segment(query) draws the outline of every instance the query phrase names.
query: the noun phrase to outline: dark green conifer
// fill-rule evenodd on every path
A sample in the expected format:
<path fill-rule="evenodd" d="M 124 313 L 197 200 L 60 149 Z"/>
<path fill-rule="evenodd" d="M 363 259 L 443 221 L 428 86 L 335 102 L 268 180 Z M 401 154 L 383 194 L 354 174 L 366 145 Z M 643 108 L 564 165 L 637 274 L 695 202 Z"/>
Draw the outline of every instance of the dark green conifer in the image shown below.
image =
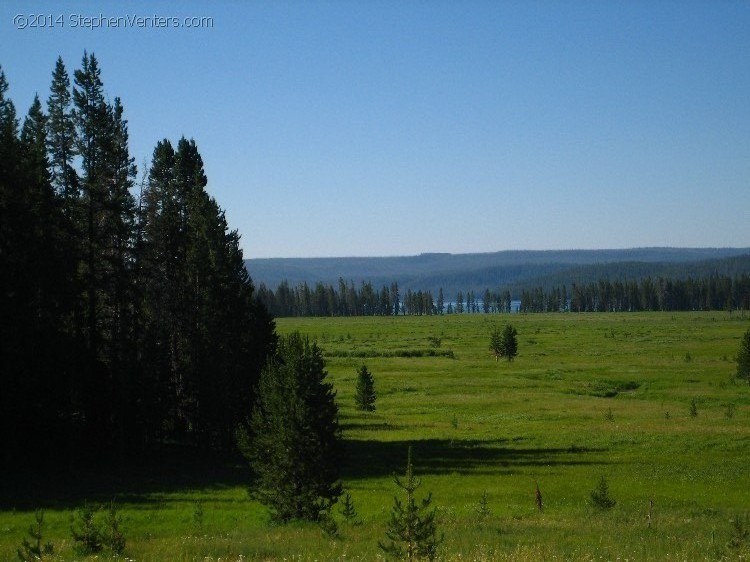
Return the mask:
<path fill-rule="evenodd" d="M 342 492 L 339 476 L 342 450 L 338 413 L 333 386 L 326 381 L 327 375 L 321 351 L 317 344 L 296 332 L 280 339 L 277 352 L 263 370 L 260 380 L 258 401 L 250 423 L 251 438 L 240 439 L 240 444 L 256 475 L 256 479 L 250 493 L 270 509 L 274 520 L 282 522 L 298 519 L 318 521 L 326 517 Z"/>
<path fill-rule="evenodd" d="M 359 367 L 355 393 L 355 402 L 357 409 L 365 411 L 375 411 L 376 394 L 374 388 L 374 379 L 371 373 L 365 365 Z"/>

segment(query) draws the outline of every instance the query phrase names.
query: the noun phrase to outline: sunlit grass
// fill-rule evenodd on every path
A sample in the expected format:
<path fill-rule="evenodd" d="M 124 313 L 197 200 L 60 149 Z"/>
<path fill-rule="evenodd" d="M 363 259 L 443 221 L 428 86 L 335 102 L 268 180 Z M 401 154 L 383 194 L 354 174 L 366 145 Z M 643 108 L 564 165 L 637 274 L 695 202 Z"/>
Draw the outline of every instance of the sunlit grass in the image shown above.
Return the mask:
<path fill-rule="evenodd" d="M 315 525 L 270 526 L 265 508 L 250 499 L 238 479 L 194 487 L 152 485 L 121 499 L 127 558 L 139 560 L 377 560 L 393 496 L 392 473 L 403 470 L 408 445 L 413 444 L 416 470 L 423 480 L 422 492 L 432 491 L 445 535 L 442 556 L 447 560 L 748 560 L 749 550 L 727 548 L 733 516 L 750 511 L 750 387 L 734 379 L 734 357 L 749 320 L 718 313 L 650 314 L 585 314 L 309 319 L 278 319 L 279 332 L 298 330 L 317 339 L 327 357 L 327 368 L 336 387 L 349 458 L 343 466 L 344 485 L 354 500 L 361 524 L 352 526 L 340 521 L 340 537 L 328 537 Z M 12 560 L 33 517 L 31 507 L 15 511 L 9 505 L 0 514 L 0 560 Z M 46 503 L 47 533 L 62 560 L 73 560 L 69 529 L 73 501 Z M 488 347 L 490 331 L 512 321 L 519 333 L 519 356 L 512 362 L 495 362 Z M 364 363 L 373 372 L 378 396 L 375 413 L 354 410 L 354 392 L 357 368 Z M 588 495 L 603 474 L 618 505 L 608 513 L 598 513 L 587 504 Z M 486 491 L 491 516 L 481 525 L 473 508 Z M 544 495 L 544 512 L 538 513 L 534 502 L 535 481 Z M 205 513 L 199 528 L 193 519 L 197 500 Z M 454 356 L 425 356 L 429 349 Z M 699 415 L 691 417 L 689 411 L 693 398 Z M 649 500 L 653 501 L 652 519 L 648 520 Z M 103 502 L 111 497 L 87 498 Z"/>

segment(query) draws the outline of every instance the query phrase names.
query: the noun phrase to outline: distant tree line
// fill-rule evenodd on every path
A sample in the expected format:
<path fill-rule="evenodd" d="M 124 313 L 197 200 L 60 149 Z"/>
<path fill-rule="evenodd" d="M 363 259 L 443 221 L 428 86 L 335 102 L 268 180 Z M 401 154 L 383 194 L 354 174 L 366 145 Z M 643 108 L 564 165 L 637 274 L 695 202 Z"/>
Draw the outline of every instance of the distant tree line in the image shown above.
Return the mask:
<path fill-rule="evenodd" d="M 20 126 L 3 71 L 0 75 L 0 466 L 26 469 L 31 463 L 54 456 L 61 460 L 88 455 L 109 456 L 147 449 L 166 442 L 186 443 L 208 449 L 232 448 L 236 426 L 249 415 L 260 371 L 275 344 L 274 321 L 257 298 L 243 261 L 238 232 L 229 230 L 223 211 L 206 191 L 207 180 L 195 141 L 181 138 L 175 148 L 168 139 L 157 143 L 149 170 L 138 186 L 135 166 L 128 147 L 128 129 L 120 99 L 105 97 L 99 64 L 94 55 L 84 54 L 80 68 L 74 72 L 72 84 L 62 58 L 57 60 L 45 109 L 37 95 Z"/>
<path fill-rule="evenodd" d="M 435 299 L 431 291 L 409 289 L 402 298 L 396 282 L 376 290 L 370 282 L 363 282 L 358 286 L 340 279 L 337 287 L 319 282 L 312 287 L 305 282 L 292 287 L 284 280 L 275 291 L 261 284 L 258 290 L 258 298 L 275 317 L 317 316 L 430 315 L 459 313 L 564 312 L 699 311 L 704 310 L 750 310 L 750 275 L 742 274 L 737 276 L 713 275 L 701 278 L 674 279 L 646 277 L 635 281 L 611 281 L 607 280 L 561 287 L 525 289 L 514 299 L 509 289 L 494 291 L 487 289 L 481 293 L 458 291 L 454 299 L 445 300 L 442 288 Z"/>
<path fill-rule="evenodd" d="M 561 311 L 584 312 L 686 311 L 733 310 L 746 310 L 750 308 L 750 275 L 743 274 L 735 277 L 714 275 L 703 278 L 672 279 L 647 277 L 637 281 L 617 281 L 601 280 L 597 283 L 572 284 L 569 290 L 565 285 L 545 291 L 541 288 L 522 292 L 519 311 L 524 312 L 556 312 Z"/>

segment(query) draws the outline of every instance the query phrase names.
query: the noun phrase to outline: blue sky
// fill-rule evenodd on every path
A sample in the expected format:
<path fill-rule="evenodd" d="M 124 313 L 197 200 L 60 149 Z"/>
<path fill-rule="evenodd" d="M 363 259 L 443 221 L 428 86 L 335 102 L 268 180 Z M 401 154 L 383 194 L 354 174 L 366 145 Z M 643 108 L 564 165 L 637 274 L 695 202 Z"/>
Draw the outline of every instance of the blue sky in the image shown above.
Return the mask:
<path fill-rule="evenodd" d="M 96 53 L 108 97 L 121 97 L 130 127 L 131 149 L 141 172 L 160 138 L 194 137 L 205 162 L 210 190 L 240 233 L 246 257 L 409 255 L 424 252 L 481 252 L 515 249 L 750 246 L 750 2 L 465 1 L 201 2 L 132 2 L 122 7 L 103 2 L 5 2 L 0 5 L 0 61 L 19 113 L 25 114 L 36 91 L 46 101 L 55 59 L 62 56 L 72 76 L 85 50 Z M 100 17 L 210 17 L 214 24 L 201 29 L 150 28 L 72 28 L 73 20 Z M 19 18 L 36 14 L 52 14 L 55 26 L 20 29 Z"/>

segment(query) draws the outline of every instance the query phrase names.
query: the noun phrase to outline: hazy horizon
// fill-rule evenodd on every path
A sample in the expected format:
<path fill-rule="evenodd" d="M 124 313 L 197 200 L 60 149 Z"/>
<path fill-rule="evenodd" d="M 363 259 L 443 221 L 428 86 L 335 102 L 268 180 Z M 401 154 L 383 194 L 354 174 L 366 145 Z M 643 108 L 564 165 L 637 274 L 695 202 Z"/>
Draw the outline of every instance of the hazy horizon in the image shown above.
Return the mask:
<path fill-rule="evenodd" d="M 407 258 L 434 255 L 477 255 L 507 253 L 528 253 L 537 252 L 541 253 L 548 252 L 597 252 L 651 250 L 727 250 L 750 251 L 750 246 L 688 246 L 639 246 L 616 248 L 612 247 L 602 248 L 587 248 L 583 247 L 575 248 L 520 249 L 507 249 L 484 251 L 451 252 L 427 251 L 411 254 L 371 255 L 345 255 L 277 256 L 249 257 L 245 254 L 245 260 L 304 259 L 331 259 L 402 258 Z"/>

